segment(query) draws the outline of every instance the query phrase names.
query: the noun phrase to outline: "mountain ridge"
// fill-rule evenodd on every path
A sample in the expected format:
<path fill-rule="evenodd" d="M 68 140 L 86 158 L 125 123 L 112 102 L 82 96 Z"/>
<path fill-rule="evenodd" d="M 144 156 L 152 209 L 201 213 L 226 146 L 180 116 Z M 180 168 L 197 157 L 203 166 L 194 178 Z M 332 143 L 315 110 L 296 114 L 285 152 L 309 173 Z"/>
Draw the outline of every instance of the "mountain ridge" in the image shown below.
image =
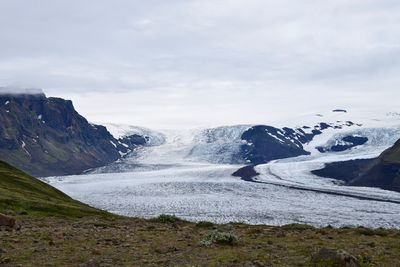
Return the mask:
<path fill-rule="evenodd" d="M 329 163 L 325 164 L 324 168 L 312 171 L 313 174 L 323 177 L 332 178 L 344 181 L 349 185 L 358 186 L 371 186 L 394 191 L 400 192 L 400 139 L 394 145 L 383 152 L 379 157 L 371 159 L 362 159 Z"/>
<path fill-rule="evenodd" d="M 130 137 L 126 140 L 118 140 L 113 137 L 104 126 L 91 124 L 75 110 L 72 101 L 59 98 L 47 97 L 42 93 L 36 94 L 0 94 L 0 101 L 0 155 L 0 159 L 13 165 L 34 176 L 50 176 L 55 175 L 78 174 L 88 169 L 103 166 L 119 159 L 137 146 L 145 144 L 145 140 L 139 136 Z"/>

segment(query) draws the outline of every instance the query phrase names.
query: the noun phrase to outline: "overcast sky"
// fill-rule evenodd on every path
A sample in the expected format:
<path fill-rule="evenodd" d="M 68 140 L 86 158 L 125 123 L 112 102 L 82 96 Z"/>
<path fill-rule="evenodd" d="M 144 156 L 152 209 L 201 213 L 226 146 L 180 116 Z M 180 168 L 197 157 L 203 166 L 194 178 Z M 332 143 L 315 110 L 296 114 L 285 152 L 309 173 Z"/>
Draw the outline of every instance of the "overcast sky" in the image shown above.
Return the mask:
<path fill-rule="evenodd" d="M 77 109 L 91 121 L 126 123 L 154 127 L 180 127 L 243 123 L 261 123 L 325 109 L 340 108 L 368 108 L 383 107 L 396 110 L 400 96 L 400 0 L 275 0 L 148 0 L 144 1 L 126 0 L 64 0 L 0 0 L 0 86 L 43 88 L 47 95 L 65 97 L 73 100 Z"/>

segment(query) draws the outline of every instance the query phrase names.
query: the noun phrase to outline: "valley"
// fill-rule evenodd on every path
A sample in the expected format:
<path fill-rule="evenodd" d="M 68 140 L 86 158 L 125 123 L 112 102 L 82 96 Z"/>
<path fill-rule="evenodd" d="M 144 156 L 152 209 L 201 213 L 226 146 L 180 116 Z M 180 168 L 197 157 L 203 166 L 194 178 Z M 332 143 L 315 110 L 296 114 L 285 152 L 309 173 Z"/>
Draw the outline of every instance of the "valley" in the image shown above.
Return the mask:
<path fill-rule="evenodd" d="M 397 118 L 386 118 L 381 120 L 353 118 L 353 114 L 334 114 L 328 118 L 327 125 L 340 121 L 348 121 L 349 117 L 360 122 L 347 127 L 331 127 L 323 130 L 311 141 L 302 144 L 309 155 L 279 159 L 255 166 L 255 170 L 260 174 L 253 178 L 251 182 L 232 176 L 234 172 L 249 163 L 242 155 L 243 145 L 249 145 L 240 138 L 251 126 L 231 126 L 206 129 L 146 131 L 150 145 L 137 148 L 130 154 L 115 163 L 90 171 L 84 175 L 49 177 L 44 180 L 82 202 L 114 213 L 135 217 L 151 218 L 163 214 L 171 214 L 190 221 L 211 221 L 216 223 L 239 222 L 254 224 L 283 225 L 293 223 L 303 223 L 318 226 L 356 226 L 396 228 L 400 219 L 400 193 L 369 187 L 344 186 L 340 181 L 316 176 L 311 171 L 321 168 L 327 163 L 352 159 L 377 157 L 381 152 L 395 143 L 400 137 Z M 328 147 L 339 143 L 344 136 L 363 136 L 369 139 L 365 144 L 340 151 L 328 151 L 321 153 L 317 148 L 323 146 Z M 321 116 L 314 116 L 305 123 L 313 125 L 321 121 Z M 114 135 L 130 133 L 114 129 Z M 135 133 L 141 132 L 140 128 L 135 128 Z"/>

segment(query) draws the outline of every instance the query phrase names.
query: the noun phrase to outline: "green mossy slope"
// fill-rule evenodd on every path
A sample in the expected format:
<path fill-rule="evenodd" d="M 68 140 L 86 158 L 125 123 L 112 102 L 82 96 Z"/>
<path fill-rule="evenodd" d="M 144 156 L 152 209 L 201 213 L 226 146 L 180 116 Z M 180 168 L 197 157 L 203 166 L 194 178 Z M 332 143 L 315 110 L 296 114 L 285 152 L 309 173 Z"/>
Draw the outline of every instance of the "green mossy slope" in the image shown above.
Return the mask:
<path fill-rule="evenodd" d="M 89 215 L 106 215 L 107 213 L 90 207 L 71 198 L 60 191 L 35 178 L 32 177 L 4 162 L 0 161 L 0 213 L 11 214 L 26 213 L 30 215 L 78 217 Z"/>

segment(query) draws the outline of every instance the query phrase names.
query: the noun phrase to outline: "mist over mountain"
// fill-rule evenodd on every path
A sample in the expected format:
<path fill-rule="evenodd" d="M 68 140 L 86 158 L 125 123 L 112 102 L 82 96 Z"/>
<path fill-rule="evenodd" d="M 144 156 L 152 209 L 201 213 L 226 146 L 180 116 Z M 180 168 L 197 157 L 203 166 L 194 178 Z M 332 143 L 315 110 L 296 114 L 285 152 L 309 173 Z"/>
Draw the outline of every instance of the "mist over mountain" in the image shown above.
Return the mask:
<path fill-rule="evenodd" d="M 0 95 L 43 95 L 45 94 L 43 90 L 44 89 L 32 88 L 27 88 L 9 87 L 0 87 Z"/>

